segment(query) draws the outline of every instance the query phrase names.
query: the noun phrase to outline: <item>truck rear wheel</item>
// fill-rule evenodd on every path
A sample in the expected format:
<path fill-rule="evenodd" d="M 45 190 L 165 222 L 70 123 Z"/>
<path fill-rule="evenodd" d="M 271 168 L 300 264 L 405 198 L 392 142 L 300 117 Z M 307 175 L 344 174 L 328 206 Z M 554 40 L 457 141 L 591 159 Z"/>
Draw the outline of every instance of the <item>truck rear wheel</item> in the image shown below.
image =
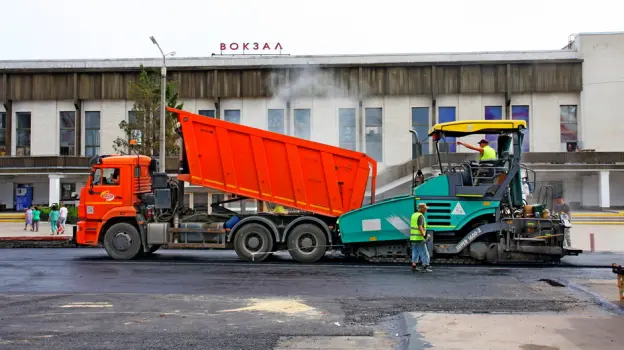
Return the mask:
<path fill-rule="evenodd" d="M 288 236 L 287 243 L 287 247 L 292 258 L 299 262 L 306 263 L 312 263 L 317 261 L 323 257 L 327 249 L 326 245 L 327 241 L 325 234 L 319 227 L 313 224 L 302 224 L 295 227 Z"/>
<path fill-rule="evenodd" d="M 111 257 L 116 260 L 129 260 L 138 256 L 141 251 L 141 239 L 138 230 L 133 225 L 126 223 L 117 223 L 110 227 L 105 233 L 103 241 L 104 248 Z"/>
<path fill-rule="evenodd" d="M 273 241 L 272 236 L 268 229 L 262 225 L 254 223 L 250 223 L 245 225 L 239 229 L 234 238 L 234 249 L 241 260 L 259 262 L 264 260 L 271 254 L 273 247 Z"/>

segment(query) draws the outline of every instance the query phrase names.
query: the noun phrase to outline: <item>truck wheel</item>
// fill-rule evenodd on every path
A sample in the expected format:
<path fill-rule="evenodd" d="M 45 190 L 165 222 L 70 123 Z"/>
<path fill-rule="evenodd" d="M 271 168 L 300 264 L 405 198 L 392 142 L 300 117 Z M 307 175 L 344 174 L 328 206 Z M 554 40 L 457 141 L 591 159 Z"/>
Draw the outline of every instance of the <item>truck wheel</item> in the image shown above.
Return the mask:
<path fill-rule="evenodd" d="M 271 253 L 273 246 L 273 240 L 271 234 L 267 228 L 259 224 L 252 223 L 245 225 L 239 229 L 234 238 L 234 249 L 241 260 L 259 262 L 265 260 Z"/>
<path fill-rule="evenodd" d="M 299 262 L 306 263 L 312 263 L 317 261 L 323 257 L 327 249 L 326 245 L 327 241 L 324 233 L 318 226 L 311 224 L 303 224 L 295 227 L 288 236 L 287 243 L 287 247 L 292 258 Z"/>
<path fill-rule="evenodd" d="M 130 260 L 140 255 L 141 249 L 141 242 L 139 232 L 133 225 L 126 223 L 117 223 L 110 227 L 105 234 L 103 241 L 104 248 L 111 257 L 116 260 Z"/>

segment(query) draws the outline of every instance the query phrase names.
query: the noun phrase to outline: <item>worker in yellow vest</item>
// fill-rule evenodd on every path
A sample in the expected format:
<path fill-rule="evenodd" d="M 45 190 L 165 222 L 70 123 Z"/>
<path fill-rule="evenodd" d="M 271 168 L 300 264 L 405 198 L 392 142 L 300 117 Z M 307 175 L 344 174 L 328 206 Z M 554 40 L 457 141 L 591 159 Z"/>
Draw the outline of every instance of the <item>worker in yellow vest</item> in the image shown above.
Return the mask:
<path fill-rule="evenodd" d="M 430 265 L 430 259 L 426 241 L 427 237 L 426 230 L 427 226 L 424 214 L 426 213 L 428 207 L 423 203 L 419 203 L 417 207 L 417 211 L 411 216 L 410 239 L 412 250 L 412 270 L 418 270 L 417 263 L 419 258 L 423 265 L 423 272 L 432 272 Z"/>
<path fill-rule="evenodd" d="M 480 153 L 479 161 L 496 160 L 497 159 L 496 150 L 490 146 L 488 141 L 485 139 L 483 139 L 478 142 L 479 147 L 465 143 L 461 141 L 457 141 L 457 145 L 462 145 L 468 148 Z"/>

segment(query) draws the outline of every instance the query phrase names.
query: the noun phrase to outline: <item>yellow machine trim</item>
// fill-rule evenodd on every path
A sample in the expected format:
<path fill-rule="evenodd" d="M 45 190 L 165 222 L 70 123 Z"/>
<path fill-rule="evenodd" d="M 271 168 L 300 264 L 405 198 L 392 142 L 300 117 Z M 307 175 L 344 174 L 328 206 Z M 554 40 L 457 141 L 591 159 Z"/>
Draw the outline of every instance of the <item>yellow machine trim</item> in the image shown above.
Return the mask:
<path fill-rule="evenodd" d="M 441 132 L 450 137 L 461 137 L 473 134 L 498 134 L 508 132 L 515 132 L 523 128 L 526 129 L 527 126 L 526 121 L 520 120 L 465 120 L 463 121 L 458 121 L 436 124 L 429 130 L 429 136 Z"/>

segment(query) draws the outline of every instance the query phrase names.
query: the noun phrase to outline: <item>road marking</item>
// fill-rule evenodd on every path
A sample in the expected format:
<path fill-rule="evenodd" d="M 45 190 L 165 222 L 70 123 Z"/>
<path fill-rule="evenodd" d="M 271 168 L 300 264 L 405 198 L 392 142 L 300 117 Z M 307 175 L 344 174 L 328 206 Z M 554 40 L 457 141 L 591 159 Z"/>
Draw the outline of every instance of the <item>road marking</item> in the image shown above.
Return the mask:
<path fill-rule="evenodd" d="M 113 307 L 113 305 L 107 302 L 76 302 L 68 304 L 58 306 L 61 308 L 104 308 Z"/>
<path fill-rule="evenodd" d="M 32 341 L 30 340 L 45 339 L 55 337 L 55 335 L 43 335 L 39 336 L 32 336 L 29 338 L 24 339 L 6 340 L 2 340 L 0 337 L 0 345 L 4 345 L 20 343 L 29 343 Z"/>
<path fill-rule="evenodd" d="M 22 317 L 36 317 L 64 315 L 81 315 L 104 314 L 124 314 L 139 315 L 137 314 L 152 315 L 177 316 L 182 317 L 195 317 L 200 318 L 210 316 L 219 316 L 222 314 L 208 313 L 180 313 L 158 312 L 124 311 L 78 311 L 76 312 L 54 312 L 48 313 L 30 314 L 19 316 Z"/>
<path fill-rule="evenodd" d="M 255 300 L 253 299 L 249 301 L 253 304 L 245 307 L 235 309 L 223 310 L 218 312 L 230 312 L 253 311 L 264 311 L 268 312 L 292 314 L 307 312 L 315 312 L 314 308 L 295 300 L 282 300 L 278 299 L 274 300 Z"/>

